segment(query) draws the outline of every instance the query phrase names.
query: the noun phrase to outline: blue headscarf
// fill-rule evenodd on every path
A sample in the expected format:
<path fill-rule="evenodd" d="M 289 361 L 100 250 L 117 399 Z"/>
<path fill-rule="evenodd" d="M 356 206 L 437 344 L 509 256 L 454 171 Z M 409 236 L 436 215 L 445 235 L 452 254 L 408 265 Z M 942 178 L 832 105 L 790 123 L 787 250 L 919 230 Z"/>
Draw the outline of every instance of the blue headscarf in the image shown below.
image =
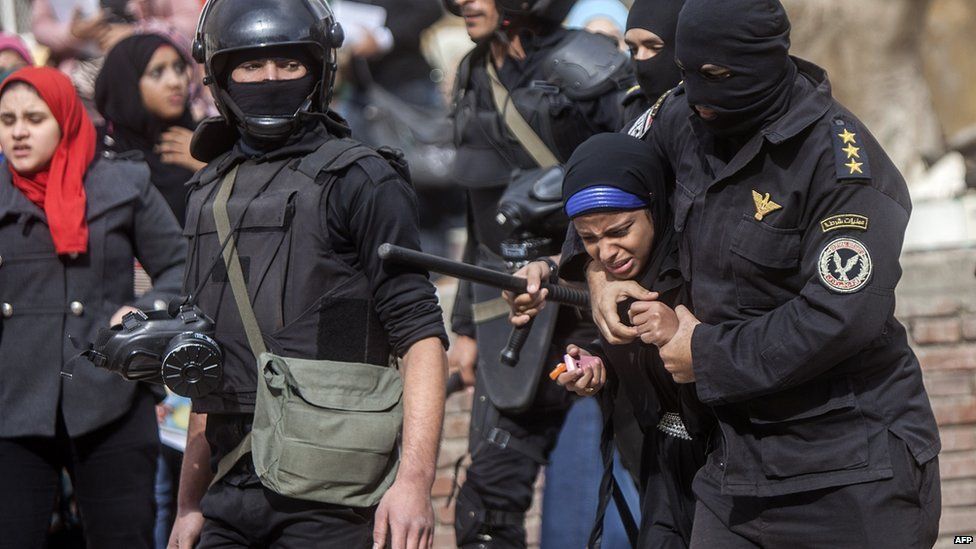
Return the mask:
<path fill-rule="evenodd" d="M 591 213 L 650 209 L 656 232 L 661 233 L 666 229 L 668 217 L 667 184 L 667 170 L 650 150 L 647 143 L 623 133 L 606 133 L 593 136 L 579 146 L 568 160 L 563 187 L 564 207 L 568 217 L 572 218 Z"/>

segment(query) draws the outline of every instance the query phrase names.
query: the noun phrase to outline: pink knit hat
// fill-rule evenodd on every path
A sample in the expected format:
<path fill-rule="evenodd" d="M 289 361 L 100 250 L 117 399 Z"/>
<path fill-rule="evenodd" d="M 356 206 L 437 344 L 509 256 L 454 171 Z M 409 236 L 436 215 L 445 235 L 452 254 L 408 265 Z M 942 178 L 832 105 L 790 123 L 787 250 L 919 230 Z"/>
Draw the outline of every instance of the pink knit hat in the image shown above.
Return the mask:
<path fill-rule="evenodd" d="M 28 65 L 34 65 L 34 60 L 26 44 L 18 35 L 0 32 L 0 51 L 11 50 L 21 56 Z"/>

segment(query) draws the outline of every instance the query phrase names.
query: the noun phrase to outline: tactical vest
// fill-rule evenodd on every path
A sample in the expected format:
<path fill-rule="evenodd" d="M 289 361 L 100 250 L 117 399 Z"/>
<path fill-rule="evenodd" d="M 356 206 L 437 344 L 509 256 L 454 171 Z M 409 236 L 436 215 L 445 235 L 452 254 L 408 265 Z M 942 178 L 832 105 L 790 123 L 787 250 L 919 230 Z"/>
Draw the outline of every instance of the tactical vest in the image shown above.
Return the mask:
<path fill-rule="evenodd" d="M 263 163 L 248 159 L 240 163 L 235 190 L 227 205 L 231 227 L 238 227 L 235 239 L 246 284 L 262 335 L 270 352 L 283 357 L 389 366 L 390 350 L 387 334 L 376 314 L 366 275 L 341 260 L 334 252 L 328 237 L 327 218 L 329 194 L 347 169 L 363 158 L 380 154 L 349 139 L 332 139 L 306 157 L 274 159 Z M 212 413 L 252 413 L 255 400 L 256 380 L 255 358 L 249 346 L 220 255 L 221 247 L 212 213 L 214 199 L 221 177 L 230 169 L 231 157 L 225 154 L 192 178 L 184 234 L 189 238 L 191 251 L 184 286 L 189 292 L 207 277 L 198 296 L 198 305 L 216 321 L 215 337 L 224 351 L 224 372 L 221 384 L 215 392 L 194 402 L 196 411 Z M 359 164 L 368 174 L 378 179 L 385 174 L 371 174 L 369 164 Z"/>
<path fill-rule="evenodd" d="M 562 31 L 566 34 L 550 51 L 531 54 L 542 57 L 530 70 L 534 73 L 510 93 L 509 108 L 516 108 L 560 162 L 565 162 L 580 143 L 600 131 L 579 107 L 578 102 L 594 100 L 614 90 L 625 90 L 632 76 L 627 56 L 618 51 L 607 38 L 582 31 Z M 454 94 L 455 143 L 457 147 L 454 178 L 460 185 L 470 188 L 504 187 L 511 181 L 512 170 L 537 168 L 536 164 L 505 125 L 505 121 L 493 105 L 485 63 L 489 54 L 487 46 L 478 46 L 460 63 Z"/>

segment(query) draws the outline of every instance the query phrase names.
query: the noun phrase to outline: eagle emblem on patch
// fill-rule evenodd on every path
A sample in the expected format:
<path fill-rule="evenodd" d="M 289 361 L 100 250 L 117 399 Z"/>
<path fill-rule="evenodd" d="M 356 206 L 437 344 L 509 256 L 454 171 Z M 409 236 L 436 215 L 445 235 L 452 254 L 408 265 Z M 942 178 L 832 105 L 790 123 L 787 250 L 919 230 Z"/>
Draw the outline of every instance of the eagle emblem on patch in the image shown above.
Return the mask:
<path fill-rule="evenodd" d="M 653 122 L 654 118 L 653 108 L 646 111 L 636 119 L 628 131 L 628 135 L 638 139 L 643 139 L 647 134 Z"/>
<path fill-rule="evenodd" d="M 864 287 L 871 277 L 873 267 L 868 248 L 861 242 L 852 238 L 837 238 L 826 245 L 820 255 L 819 264 L 819 271 L 820 279 L 830 290 L 841 293 L 853 293 Z"/>

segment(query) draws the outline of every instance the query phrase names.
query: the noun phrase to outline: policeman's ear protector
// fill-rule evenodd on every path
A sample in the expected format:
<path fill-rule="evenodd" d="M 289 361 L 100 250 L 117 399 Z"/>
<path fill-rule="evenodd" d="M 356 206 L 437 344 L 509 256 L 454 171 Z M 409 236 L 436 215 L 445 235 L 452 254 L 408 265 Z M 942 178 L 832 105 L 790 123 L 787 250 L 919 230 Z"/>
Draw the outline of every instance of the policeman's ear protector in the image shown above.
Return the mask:
<path fill-rule="evenodd" d="M 562 207 L 562 188 L 565 172 L 561 164 L 548 168 L 541 168 L 516 172 L 512 182 L 508 187 L 500 200 L 495 220 L 507 233 L 510 237 L 518 237 L 526 233 L 536 236 L 556 236 L 561 240 L 563 235 L 557 233 L 564 232 L 568 221 Z"/>
<path fill-rule="evenodd" d="M 178 395 L 197 398 L 212 392 L 221 380 L 223 369 L 222 352 L 213 337 L 215 323 L 194 305 L 182 305 L 176 312 L 163 310 L 146 312 L 138 311 L 126 314 L 119 325 L 100 330 L 95 343 L 81 354 L 97 366 L 118 374 L 127 380 L 163 384 Z"/>

